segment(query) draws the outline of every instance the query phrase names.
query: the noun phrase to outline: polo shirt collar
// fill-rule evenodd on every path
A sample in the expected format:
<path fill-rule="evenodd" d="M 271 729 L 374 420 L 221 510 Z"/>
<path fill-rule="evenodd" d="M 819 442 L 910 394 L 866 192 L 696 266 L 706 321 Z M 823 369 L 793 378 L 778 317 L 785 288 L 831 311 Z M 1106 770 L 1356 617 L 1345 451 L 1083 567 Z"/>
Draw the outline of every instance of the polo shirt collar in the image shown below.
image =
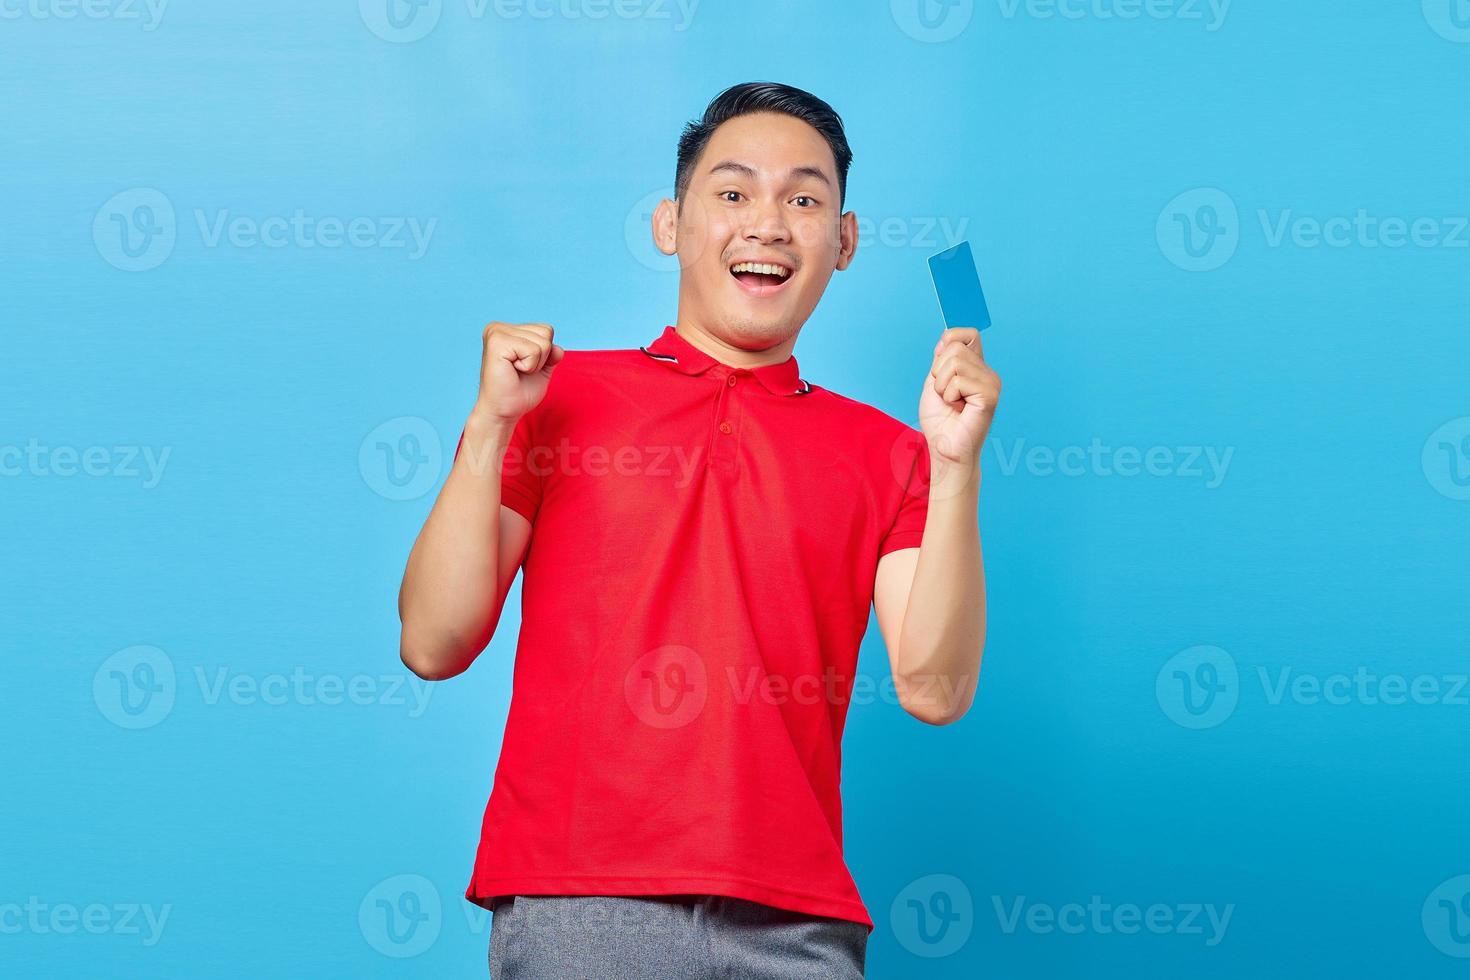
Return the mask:
<path fill-rule="evenodd" d="M 667 325 L 660 336 L 639 350 L 676 370 L 689 375 L 698 375 L 718 364 L 728 371 L 740 370 L 724 364 L 690 343 L 678 334 L 674 326 Z M 793 354 L 781 363 L 746 369 L 775 395 L 801 395 L 811 391 L 810 385 L 799 377 L 797 358 Z"/>

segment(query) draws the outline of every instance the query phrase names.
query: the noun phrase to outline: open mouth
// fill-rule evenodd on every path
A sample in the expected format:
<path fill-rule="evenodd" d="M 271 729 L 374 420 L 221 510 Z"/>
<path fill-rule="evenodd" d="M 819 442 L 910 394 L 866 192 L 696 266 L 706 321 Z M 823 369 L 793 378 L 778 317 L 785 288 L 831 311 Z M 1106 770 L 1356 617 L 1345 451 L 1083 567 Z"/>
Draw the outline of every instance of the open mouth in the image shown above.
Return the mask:
<path fill-rule="evenodd" d="M 781 264 L 764 262 L 738 262 L 731 265 L 729 271 L 744 291 L 752 295 L 762 297 L 771 295 L 783 288 L 790 279 L 793 273 L 791 268 Z"/>

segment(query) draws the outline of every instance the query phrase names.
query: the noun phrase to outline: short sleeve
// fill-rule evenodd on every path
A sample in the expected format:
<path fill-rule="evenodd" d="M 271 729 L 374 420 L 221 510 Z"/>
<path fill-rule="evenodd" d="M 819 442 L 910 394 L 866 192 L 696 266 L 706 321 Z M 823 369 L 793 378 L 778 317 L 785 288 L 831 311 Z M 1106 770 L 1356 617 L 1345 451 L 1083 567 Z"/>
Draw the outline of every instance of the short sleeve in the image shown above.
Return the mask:
<path fill-rule="evenodd" d="M 890 457 L 891 475 L 902 487 L 896 515 L 880 544 L 879 557 L 896 550 L 920 547 L 926 521 L 929 497 L 930 465 L 927 441 L 921 433 L 907 426 L 894 445 Z"/>
<path fill-rule="evenodd" d="M 541 500 L 543 487 L 542 468 L 537 466 L 538 456 L 531 451 L 536 444 L 533 433 L 535 409 L 520 416 L 514 428 L 502 462 L 501 473 L 501 503 L 514 510 L 533 523 Z M 455 454 L 457 460 L 463 443 L 462 432 Z"/>

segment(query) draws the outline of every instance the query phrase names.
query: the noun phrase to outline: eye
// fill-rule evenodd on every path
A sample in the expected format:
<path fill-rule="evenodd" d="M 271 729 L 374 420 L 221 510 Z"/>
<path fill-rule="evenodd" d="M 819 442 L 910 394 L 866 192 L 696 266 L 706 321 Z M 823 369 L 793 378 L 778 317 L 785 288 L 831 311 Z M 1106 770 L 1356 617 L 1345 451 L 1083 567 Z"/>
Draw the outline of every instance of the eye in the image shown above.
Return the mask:
<path fill-rule="evenodd" d="M 792 200 L 796 201 L 805 200 L 811 202 L 807 207 L 815 207 L 818 203 L 815 198 L 808 195 L 799 195 Z"/>
<path fill-rule="evenodd" d="M 724 199 L 728 201 L 729 200 L 728 195 L 732 195 L 741 196 L 739 191 L 730 190 L 721 192 L 720 196 Z"/>

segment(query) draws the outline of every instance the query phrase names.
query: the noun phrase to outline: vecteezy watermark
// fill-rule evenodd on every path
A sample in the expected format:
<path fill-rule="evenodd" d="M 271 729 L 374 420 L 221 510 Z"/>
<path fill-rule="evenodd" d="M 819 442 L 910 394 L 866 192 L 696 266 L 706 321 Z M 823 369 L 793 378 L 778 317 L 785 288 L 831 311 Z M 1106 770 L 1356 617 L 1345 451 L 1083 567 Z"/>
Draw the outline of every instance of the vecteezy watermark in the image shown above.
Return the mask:
<path fill-rule="evenodd" d="M 1381 673 L 1360 664 L 1351 673 L 1337 672 L 1325 674 L 1298 671 L 1288 665 L 1271 671 L 1259 665 L 1255 672 L 1267 703 L 1275 707 L 1288 702 L 1302 706 L 1389 705 L 1441 705 L 1455 707 L 1470 707 L 1470 674 L 1423 674 Z"/>
<path fill-rule="evenodd" d="M 1302 671 L 1291 665 L 1269 668 L 1259 664 L 1245 676 L 1255 679 L 1263 703 L 1271 708 L 1288 704 L 1301 707 L 1380 706 L 1396 707 L 1406 705 L 1454 707 L 1470 707 L 1470 674 L 1382 672 L 1362 664 L 1347 671 L 1320 672 Z M 1223 649 L 1202 644 L 1179 652 L 1163 664 L 1156 677 L 1156 698 L 1165 715 L 1184 728 L 1201 729 L 1216 727 L 1233 715 L 1246 688 L 1235 659 Z"/>
<path fill-rule="evenodd" d="M 406 249 L 406 258 L 413 262 L 426 254 L 439 218 L 420 219 L 414 216 L 354 217 L 314 216 L 297 207 L 290 215 L 253 216 L 232 214 L 229 209 L 220 209 L 211 213 L 195 208 L 193 214 L 202 243 L 208 248 L 217 248 L 223 243 L 235 248 L 302 249 L 372 248 L 389 250 Z"/>
<path fill-rule="evenodd" d="M 1427 481 L 1438 493 L 1452 500 L 1470 500 L 1470 415 L 1448 421 L 1435 430 L 1425 441 L 1421 455 L 1421 465 Z"/>
<path fill-rule="evenodd" d="M 369 946 L 384 956 L 403 958 L 418 956 L 428 950 L 438 938 L 442 927 L 442 903 L 438 890 L 428 879 L 416 874 L 401 874 L 386 879 L 373 886 L 361 900 L 358 912 L 359 930 Z"/>
<path fill-rule="evenodd" d="M 1265 248 L 1278 249 L 1289 247 L 1306 250 L 1328 249 L 1470 249 L 1470 215 L 1425 215 L 1415 216 L 1379 215 L 1360 207 L 1350 213 L 1323 217 L 1299 214 L 1293 208 L 1257 208 L 1255 214 Z M 1182 193 L 1167 204 L 1156 221 L 1156 237 L 1162 255 L 1185 271 L 1204 272 L 1220 268 L 1234 256 L 1244 231 L 1234 199 L 1217 188 L 1202 188 Z"/>
<path fill-rule="evenodd" d="M 314 215 L 299 207 L 288 213 L 262 216 L 234 214 L 230 209 L 192 209 L 193 225 L 203 248 L 330 250 L 336 249 L 403 251 L 409 261 L 419 260 L 428 250 L 439 218 L 423 220 L 415 216 L 356 216 Z M 134 188 L 116 194 L 99 208 L 93 220 L 93 240 L 100 256 L 115 268 L 131 272 L 148 271 L 168 260 L 180 235 L 174 207 L 168 196 L 154 188 Z"/>
<path fill-rule="evenodd" d="M 628 707 L 640 721 L 663 730 L 683 727 L 699 716 L 713 695 L 736 707 L 799 705 L 866 705 L 879 702 L 949 717 L 972 695 L 976 678 L 924 673 L 905 678 L 900 692 L 898 681 L 889 673 L 877 678 L 866 674 L 844 675 L 829 664 L 819 672 L 782 673 L 764 670 L 755 665 L 736 666 L 729 663 L 713 670 L 696 650 L 687 646 L 672 643 L 650 650 L 632 663 L 624 673 L 624 694 Z"/>
<path fill-rule="evenodd" d="M 100 207 L 94 217 L 92 234 L 95 246 L 103 259 L 118 269 L 131 272 L 146 271 L 156 267 L 166 260 L 173 251 L 177 233 L 174 209 L 170 200 L 162 192 L 152 188 L 134 188 L 117 193 Z"/>
<path fill-rule="evenodd" d="M 1426 897 L 1421 910 L 1421 924 L 1426 937 L 1435 948 L 1447 956 L 1458 958 L 1470 958 L 1470 873 L 1450 878 L 1441 883 Z"/>
<path fill-rule="evenodd" d="M 1231 6 L 1231 0 L 995 0 L 1003 19 L 1012 20 L 1022 16 L 1035 20 L 1100 21 L 1133 21 L 1145 18 L 1157 21 L 1199 22 L 1208 33 L 1217 32 L 1224 24 Z"/>
<path fill-rule="evenodd" d="M 1235 203 L 1225 192 L 1217 188 L 1200 188 L 1182 193 L 1169 202 L 1160 213 L 1156 222 L 1156 240 L 1162 254 L 1181 269 L 1193 272 L 1210 271 L 1224 265 L 1234 255 L 1240 239 L 1239 217 Z"/>
<path fill-rule="evenodd" d="M 950 247 L 965 239 L 970 219 L 966 217 L 928 216 L 909 217 L 893 216 L 875 218 L 858 214 L 855 219 L 858 251 L 877 245 L 886 248 L 911 248 L 935 251 Z"/>
<path fill-rule="evenodd" d="M 580 943 L 600 944 L 615 936 L 621 941 L 659 935 L 676 942 L 689 940 L 690 923 L 666 915 L 653 903 L 621 903 L 611 907 L 594 902 L 587 904 L 568 896 L 532 896 L 494 914 L 473 901 L 456 903 L 462 910 L 466 934 L 483 937 L 493 927 L 498 933 L 512 935 L 545 932 Z M 389 958 L 417 957 L 431 948 L 446 929 L 456 928 L 457 917 L 446 913 L 439 889 L 427 878 L 418 874 L 397 874 L 372 885 L 358 905 L 359 931 L 370 947 Z"/>
<path fill-rule="evenodd" d="M 82 476 L 94 478 L 109 477 L 123 479 L 140 479 L 143 489 L 154 489 L 161 480 L 172 451 L 172 446 L 155 447 L 134 445 L 49 446 L 32 437 L 22 446 L 14 444 L 0 444 L 0 477 L 64 477 Z"/>
<path fill-rule="evenodd" d="M 421 39 L 436 27 L 442 14 L 442 0 L 359 0 L 359 14 L 365 26 L 380 39 L 394 43 L 408 43 Z"/>
<path fill-rule="evenodd" d="M 500 20 L 578 20 L 668 21 L 675 32 L 684 32 L 691 25 L 700 0 L 464 0 L 464 13 L 470 21 L 479 21 L 491 16 Z M 362 21 L 375 36 L 393 43 L 409 43 L 427 36 L 440 22 L 444 4 L 443 0 L 359 0 L 359 11 Z"/>
<path fill-rule="evenodd" d="M 706 456 L 704 447 L 677 445 L 583 445 L 564 436 L 554 444 L 538 444 L 523 450 L 519 445 L 507 446 L 498 458 L 499 470 L 503 477 L 555 475 L 570 478 L 634 477 L 669 478 L 668 487 L 679 490 L 693 483 Z M 407 500 L 421 497 L 436 484 L 442 469 L 442 449 L 438 432 L 425 418 L 406 415 L 380 424 L 360 442 L 358 455 L 359 471 L 365 482 L 374 492 L 390 500 Z M 475 474 L 487 474 L 497 462 L 490 454 L 494 447 L 462 449 L 454 457 Z"/>
<path fill-rule="evenodd" d="M 194 683 L 193 693 L 204 706 L 233 705 L 238 707 L 263 706 L 380 706 L 405 710 L 408 718 L 420 718 L 427 709 L 433 690 L 431 682 L 398 673 L 345 675 L 313 672 L 298 664 L 288 672 L 251 673 L 226 666 L 194 667 L 189 675 Z M 154 727 L 172 712 L 181 690 L 173 660 L 159 647 L 139 645 L 120 650 L 108 657 L 93 674 L 93 700 L 103 717 L 122 728 L 134 730 Z"/>
<path fill-rule="evenodd" d="M 160 941 L 173 906 L 170 902 L 160 906 L 144 903 L 89 903 L 81 905 L 68 902 L 46 902 L 32 894 L 24 903 L 0 901 L 0 935 L 72 935 L 82 932 L 94 935 L 111 935 L 140 938 L 141 945 L 151 948 Z"/>
<path fill-rule="evenodd" d="M 554 19 L 599 21 L 611 19 L 630 21 L 634 20 L 667 21 L 675 32 L 683 32 L 691 26 L 700 0 L 466 0 L 466 11 L 472 19 L 478 20 L 490 15 L 502 20 L 547 20 Z"/>
<path fill-rule="evenodd" d="M 68 21 L 80 18 L 88 20 L 110 20 L 122 22 L 137 22 L 146 33 L 158 29 L 170 0 L 0 0 L 0 20 L 12 20 L 29 19 L 39 21 L 53 20 Z"/>
<path fill-rule="evenodd" d="M 1029 901 L 1026 896 L 1008 898 L 993 894 L 991 900 L 1001 930 L 1008 936 L 1022 930 L 1039 935 L 1058 933 L 1069 935 L 1135 935 L 1145 932 L 1155 935 L 1201 936 L 1206 947 L 1216 947 L 1224 938 L 1235 909 L 1234 902 L 1218 907 L 1212 903 L 1153 903 L 1145 906 L 1127 902 L 1115 904 L 1104 902 L 1101 895 L 1092 895 L 1087 903 L 1070 902 L 1057 906 L 1046 903 Z"/>
<path fill-rule="evenodd" d="M 1470 0 L 1422 0 L 1422 10 L 1424 18 L 1434 32 L 1444 39 L 1458 43 L 1470 43 Z"/>
<path fill-rule="evenodd" d="M 974 905 L 971 893 L 964 881 L 951 874 L 930 874 L 912 881 L 897 894 L 890 905 L 889 920 L 895 937 L 904 948 L 915 955 L 926 958 L 937 958 L 952 955 L 964 946 L 970 937 L 975 923 Z"/>
<path fill-rule="evenodd" d="M 145 729 L 160 723 L 172 710 L 176 695 L 176 673 L 171 659 L 158 647 L 139 645 L 119 650 L 107 658 L 94 673 L 93 686 L 94 701 L 102 715 L 114 724 L 125 729 Z"/>
<path fill-rule="evenodd" d="M 682 727 L 697 717 L 703 709 L 709 695 L 709 677 L 703 658 L 691 648 L 675 643 L 650 650 L 637 659 L 625 672 L 624 683 L 625 700 L 635 717 L 653 728 L 670 729 Z"/>
<path fill-rule="evenodd" d="M 1267 247 L 1279 248 L 1288 243 L 1301 249 L 1334 248 L 1396 249 L 1405 247 L 1462 249 L 1470 248 L 1470 216 L 1423 216 L 1412 218 L 1375 215 L 1360 207 L 1351 216 L 1341 215 L 1324 218 L 1295 214 L 1291 207 L 1274 212 L 1258 208 L 1257 215 Z"/>
<path fill-rule="evenodd" d="M 432 424 L 421 417 L 403 416 L 383 422 L 366 435 L 359 446 L 358 461 L 360 475 L 371 490 L 389 500 L 401 501 L 415 499 L 423 495 L 437 483 L 442 467 L 443 452 L 439 434 Z"/>
<path fill-rule="evenodd" d="M 890 0 L 890 10 L 895 23 L 903 33 L 916 40 L 927 43 L 938 43 L 954 39 L 967 28 L 974 14 L 974 0 Z"/>
<path fill-rule="evenodd" d="M 1222 723 L 1232 715 L 1239 700 L 1240 688 L 1236 663 L 1229 653 L 1217 647 L 1200 644 L 1176 653 L 1161 667 L 1156 677 L 1156 700 L 1167 717 L 1183 727 L 1193 729 L 1212 728 Z"/>
<path fill-rule="evenodd" d="M 524 941 L 540 944 L 534 937 L 544 934 L 546 941 L 587 947 L 602 946 L 610 942 L 637 944 L 656 940 L 661 944 L 690 946 L 701 940 L 694 934 L 703 928 L 696 919 L 683 916 L 670 916 L 660 903 L 623 901 L 607 903 L 597 897 L 546 895 L 521 896 L 494 916 L 493 927 L 499 936 L 524 937 Z M 467 924 L 472 932 L 480 931 L 467 913 Z"/>
<path fill-rule="evenodd" d="M 1003 439 L 988 440 L 1002 476 L 1010 477 L 1023 467 L 1029 475 L 1037 477 L 1114 477 L 1129 478 L 1142 476 L 1202 481 L 1207 490 L 1218 488 L 1226 478 L 1235 448 L 1195 445 L 1110 446 L 1094 436 L 1087 446 L 1073 445 L 1059 447 L 1028 445 L 1026 439 L 1020 437 L 1010 440 L 1009 449 Z"/>
<path fill-rule="evenodd" d="M 515 476 L 523 473 L 543 477 L 554 473 L 566 477 L 640 476 L 655 477 L 673 477 L 671 487 L 680 489 L 691 485 L 705 455 L 703 447 L 697 445 L 691 448 L 683 445 L 657 445 L 643 446 L 628 444 L 612 447 L 601 445 L 580 445 L 563 436 L 557 443 L 536 445 L 523 452 L 516 446 L 506 448 L 502 463 L 502 474 Z M 468 460 L 475 471 L 482 472 L 486 461 L 472 457 Z"/>

